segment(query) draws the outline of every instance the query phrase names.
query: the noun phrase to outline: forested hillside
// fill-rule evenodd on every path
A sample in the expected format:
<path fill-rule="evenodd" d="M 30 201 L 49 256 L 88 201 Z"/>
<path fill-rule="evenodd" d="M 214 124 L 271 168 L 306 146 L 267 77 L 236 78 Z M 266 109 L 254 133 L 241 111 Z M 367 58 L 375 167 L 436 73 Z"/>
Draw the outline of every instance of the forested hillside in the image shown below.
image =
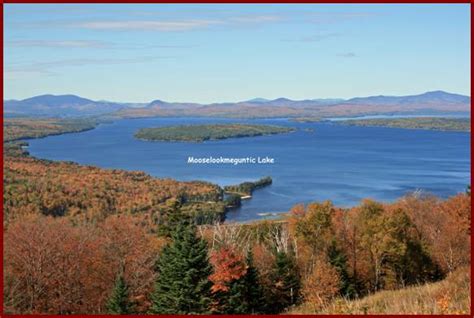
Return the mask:
<path fill-rule="evenodd" d="M 151 313 L 280 313 L 292 310 L 301 304 L 315 312 L 326 309 L 342 299 L 348 301 L 386 290 L 397 290 L 442 279 L 451 273 L 470 265 L 470 195 L 460 194 L 444 201 L 431 197 L 407 197 L 388 205 L 368 200 L 351 209 L 340 209 L 327 202 L 294 207 L 287 219 L 276 222 L 262 222 L 251 224 L 220 224 L 196 226 L 180 212 L 180 205 L 169 206 L 176 223 L 168 223 L 168 231 L 160 231 L 161 225 L 151 221 L 142 213 L 111 215 L 98 222 L 83 221 L 78 223 L 74 218 L 31 215 L 16 219 L 8 224 L 5 234 L 5 301 L 8 312 L 25 313 L 112 313 L 116 312 Z M 444 313 L 467 313 L 466 300 L 460 306 L 454 293 L 438 301 L 447 302 Z M 378 307 L 366 306 L 364 312 L 379 312 Z M 457 288 L 449 288 L 447 292 L 456 292 Z"/>
<path fill-rule="evenodd" d="M 28 138 L 38 138 L 50 135 L 82 131 L 92 129 L 98 124 L 98 121 L 93 119 L 76 119 L 72 120 L 60 119 L 43 119 L 21 118 L 6 118 L 4 121 L 3 131 L 4 129 L 4 141 L 6 142 Z"/>
<path fill-rule="evenodd" d="M 167 200 L 174 199 L 184 204 L 192 204 L 196 201 L 211 201 L 209 211 L 215 204 L 217 210 L 221 194 L 220 188 L 214 185 L 202 182 L 180 182 L 170 179 L 156 179 L 142 172 L 128 172 L 121 170 L 111 170 L 79 165 L 65 162 L 52 162 L 28 158 L 11 158 L 7 157 L 4 161 L 4 222 L 30 214 L 58 216 L 64 216 L 87 221 L 93 221 L 104 220 L 107 216 L 115 214 L 140 214 L 147 215 L 151 218 L 162 218 L 162 210 Z M 221 211 L 216 214 L 216 220 L 220 218 Z"/>
<path fill-rule="evenodd" d="M 142 172 L 128 172 L 121 170 L 103 169 L 66 162 L 55 162 L 31 158 L 23 148 L 27 142 L 14 142 L 19 139 L 43 137 L 48 135 L 69 132 L 75 132 L 93 128 L 97 123 L 91 120 L 27 119 L 6 119 L 4 129 L 4 223 L 32 214 L 37 215 L 66 216 L 76 219 L 91 221 L 103 220 L 110 214 L 133 214 L 140 213 L 165 222 L 166 200 L 176 200 L 186 208 L 188 213 L 200 219 L 206 218 L 217 219 L 223 218 L 225 210 L 222 201 L 222 190 L 217 186 L 203 182 L 180 182 L 170 179 L 156 179 Z"/>
<path fill-rule="evenodd" d="M 3 135 L 3 151 L 5 156 L 14 157 L 28 155 L 25 147 L 29 144 L 25 141 L 20 141 L 23 139 L 40 138 L 53 135 L 83 131 L 93 129 L 98 125 L 100 121 L 96 119 L 61 119 L 43 118 L 39 119 L 27 118 L 4 118 Z"/>
<path fill-rule="evenodd" d="M 329 201 L 296 206 L 281 220 L 239 224 L 221 223 L 225 210 L 222 189 L 209 183 L 156 179 L 142 172 L 130 172 L 35 159 L 22 152 L 19 144 L 9 144 L 4 155 L 4 308 L 7 313 L 26 314 L 183 313 L 242 314 L 333 311 L 375 313 L 400 313 L 401 307 L 387 302 L 381 310 L 376 295 L 397 295 L 401 302 L 412 291 L 421 293 L 421 301 L 411 305 L 412 312 L 425 312 L 468 313 L 469 293 L 465 292 L 465 281 L 471 277 L 465 269 L 470 267 L 471 203 L 470 191 L 442 200 L 432 196 L 410 195 L 388 205 L 367 199 L 351 209 L 338 208 Z M 4 127 L 7 137 L 15 134 L 20 138 L 32 135 L 28 128 Z M 434 282 L 440 286 L 437 293 L 425 293 L 417 286 Z M 62 128 L 52 128 L 52 134 Z M 265 178 L 262 185 L 272 180 Z"/>

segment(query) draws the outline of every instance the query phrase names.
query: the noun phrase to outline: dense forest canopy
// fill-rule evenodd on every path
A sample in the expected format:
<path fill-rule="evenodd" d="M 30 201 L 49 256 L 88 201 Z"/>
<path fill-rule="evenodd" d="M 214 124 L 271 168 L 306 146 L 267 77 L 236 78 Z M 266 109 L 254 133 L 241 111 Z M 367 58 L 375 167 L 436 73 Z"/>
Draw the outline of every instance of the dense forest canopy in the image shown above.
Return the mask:
<path fill-rule="evenodd" d="M 27 151 L 25 149 L 28 144 L 24 139 L 39 138 L 53 135 L 83 131 L 95 128 L 102 120 L 95 119 L 91 118 L 73 119 L 43 118 L 4 118 L 3 136 L 4 140 L 3 147 L 4 155 L 12 157 L 27 155 Z"/>
<path fill-rule="evenodd" d="M 269 125 L 227 124 L 217 124 L 213 125 L 184 125 L 163 127 L 151 128 L 142 128 L 136 132 L 135 137 L 140 139 L 156 141 L 185 141 L 200 142 L 208 140 L 216 140 L 232 138 L 248 137 L 286 133 L 294 131 L 294 128 Z"/>
<path fill-rule="evenodd" d="M 180 182 L 170 179 L 156 179 L 142 172 L 128 172 L 121 170 L 112 170 L 74 164 L 66 162 L 54 162 L 39 160 L 32 158 L 17 158 L 13 159 L 6 157 L 4 161 L 4 222 L 30 214 L 37 214 L 57 216 L 64 216 L 89 220 L 102 220 L 111 214 L 145 214 L 151 217 L 159 217 L 163 208 L 168 200 L 175 199 L 186 205 L 205 205 L 199 209 L 215 213 L 215 219 L 220 218 L 224 208 L 220 201 L 221 195 L 221 189 L 217 186 L 203 182 Z"/>
<path fill-rule="evenodd" d="M 337 122 L 338 124 L 360 126 L 376 126 L 396 128 L 421 129 L 451 131 L 470 131 L 470 118 L 449 118 L 427 117 L 419 117 L 415 118 L 403 118 L 381 119 L 355 119 L 340 121 Z"/>
<path fill-rule="evenodd" d="M 21 139 L 38 138 L 56 134 L 60 134 L 72 132 L 78 132 L 93 129 L 98 123 L 98 121 L 93 119 L 44 119 L 22 118 L 5 118 L 3 127 L 4 133 L 4 141 L 7 142 Z"/>
<path fill-rule="evenodd" d="M 174 299 L 181 299 L 180 312 L 192 305 L 194 313 L 277 313 L 302 307 L 313 312 L 325 311 L 341 301 L 356 299 L 385 290 L 393 290 L 440 280 L 451 273 L 468 272 L 470 263 L 470 195 L 460 194 L 444 201 L 431 197 L 408 196 L 390 205 L 367 200 L 352 209 L 340 209 L 327 202 L 295 206 L 287 218 L 277 222 L 270 221 L 247 224 L 213 224 L 197 226 L 182 221 L 172 224 L 169 232 L 158 231 L 161 225 L 149 221 L 144 213 L 127 213 L 111 215 L 98 222 L 83 221 L 77 222 L 74 218 L 30 215 L 9 222 L 5 232 L 5 304 L 7 312 L 26 313 L 106 313 L 111 297 L 117 297 L 117 278 L 121 272 L 128 291 L 127 301 L 135 313 L 168 312 Z M 444 295 L 434 294 L 433 298 L 419 300 L 433 305 L 417 308 L 420 312 L 437 311 L 454 312 L 454 308 L 465 314 L 470 307 L 459 308 L 459 304 L 468 304 L 464 299 L 459 303 L 452 294 L 447 300 Z M 195 273 L 193 268 L 184 265 L 199 256 L 203 272 Z M 179 262 L 181 271 L 173 270 L 172 262 Z M 246 296 L 249 291 L 255 295 L 252 302 Z M 465 298 L 469 293 L 456 289 Z M 198 290 L 192 297 L 184 296 Z M 340 307 L 350 313 L 351 308 Z"/>

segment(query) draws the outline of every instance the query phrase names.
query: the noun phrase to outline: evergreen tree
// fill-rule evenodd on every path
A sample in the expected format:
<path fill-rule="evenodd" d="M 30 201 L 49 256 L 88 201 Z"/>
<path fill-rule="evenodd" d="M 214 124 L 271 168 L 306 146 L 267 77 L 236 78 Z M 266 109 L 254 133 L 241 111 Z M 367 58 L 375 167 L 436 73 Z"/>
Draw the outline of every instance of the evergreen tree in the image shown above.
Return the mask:
<path fill-rule="evenodd" d="M 181 204 L 180 200 L 174 199 L 168 199 L 165 203 L 164 207 L 160 208 L 157 221 L 158 227 L 158 235 L 166 237 L 171 237 L 177 226 L 181 224 L 188 224 L 192 221 L 190 216 L 186 214 L 182 211 Z"/>
<path fill-rule="evenodd" d="M 260 285 L 258 269 L 254 266 L 253 259 L 253 255 L 250 250 L 247 255 L 246 264 L 247 262 L 247 272 L 244 278 L 244 284 L 245 288 L 244 295 L 246 301 L 248 305 L 247 313 L 256 314 L 265 313 L 265 302 L 262 285 Z"/>
<path fill-rule="evenodd" d="M 280 313 L 285 309 L 297 303 L 300 299 L 300 293 L 301 285 L 299 272 L 294 257 L 291 253 L 277 252 L 274 266 L 271 275 L 273 285 L 270 291 L 270 299 L 266 299 L 269 306 L 268 311 L 271 313 Z"/>
<path fill-rule="evenodd" d="M 132 306 L 129 300 L 128 286 L 125 281 L 122 270 L 117 277 L 114 288 L 107 304 L 107 312 L 110 314 L 120 314 L 118 315 L 131 314 L 132 312 Z"/>
<path fill-rule="evenodd" d="M 340 279 L 340 294 L 347 298 L 355 298 L 357 295 L 357 286 L 354 282 L 354 279 L 349 275 L 346 255 L 338 248 L 335 241 L 333 241 L 328 250 L 328 256 L 329 262 L 337 271 L 339 275 Z"/>
<path fill-rule="evenodd" d="M 221 310 L 223 314 L 258 314 L 265 313 L 265 301 L 262 288 L 259 282 L 259 276 L 258 271 L 253 264 L 253 256 L 251 252 L 249 252 L 246 261 L 247 267 L 246 274 L 237 280 L 230 283 L 228 292 L 218 295 L 221 306 Z"/>
<path fill-rule="evenodd" d="M 151 313 L 158 314 L 201 314 L 210 312 L 210 291 L 211 283 L 208 278 L 212 271 L 212 268 L 208 260 L 208 256 L 207 245 L 205 241 L 197 237 L 195 233 L 195 226 L 187 224 L 179 224 L 176 228 L 172 235 L 173 242 L 165 247 L 157 264 L 158 277 L 155 284 L 155 289 L 151 296 L 152 302 Z"/>

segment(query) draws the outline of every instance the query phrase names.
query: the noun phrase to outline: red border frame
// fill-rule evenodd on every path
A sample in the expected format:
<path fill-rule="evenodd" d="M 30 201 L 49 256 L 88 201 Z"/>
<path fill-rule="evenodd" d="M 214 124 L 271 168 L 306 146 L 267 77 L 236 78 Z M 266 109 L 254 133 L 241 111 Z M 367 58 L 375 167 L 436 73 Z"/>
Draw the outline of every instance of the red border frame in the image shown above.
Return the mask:
<path fill-rule="evenodd" d="M 7 4 L 62 3 L 66 4 L 83 3 L 95 4 L 112 3 L 147 4 L 148 3 L 163 3 L 190 4 L 194 3 L 207 4 L 217 3 L 224 4 L 244 4 L 275 3 L 298 4 L 348 4 L 352 3 L 367 4 L 454 4 L 460 4 L 467 3 L 471 4 L 471 52 L 470 56 L 471 64 L 471 90 L 470 92 L 471 98 L 473 89 L 472 76 L 473 67 L 472 64 L 472 31 L 473 29 L 472 18 L 474 11 L 474 7 L 469 0 L 441 1 L 443 0 L 420 0 L 416 1 L 404 0 L 389 0 L 381 1 L 371 0 L 367 1 L 347 0 L 316 1 L 312 0 L 300 0 L 293 2 L 286 0 L 261 0 L 257 1 L 247 0 L 229 0 L 211 1 L 207 0 L 203 1 L 196 0 L 180 1 L 142 0 L 135 2 L 128 0 L 102 0 L 98 1 L 86 0 L 2 0 L 0 7 L 0 12 L 2 21 L 1 28 L 0 37 L 2 44 L 1 58 L 3 62 L 1 66 L 2 74 L 1 80 L 2 86 L 1 95 L 2 101 L 4 97 L 4 76 L 3 78 L 4 64 L 3 46 L 4 40 L 4 12 L 3 3 Z M 0 309 L 1 307 L 0 317 L 45 317 L 49 318 L 62 317 L 62 315 L 25 315 L 3 314 L 3 284 L 4 280 L 3 269 L 3 257 L 0 257 Z M 441 317 L 474 317 L 474 307 L 472 303 L 474 292 L 471 279 L 471 300 L 470 315 L 409 315 L 405 314 L 375 315 L 364 315 L 368 317 L 424 317 L 438 316 Z M 2 219 L 1 226 L 0 249 L 3 256 L 3 203 L 0 212 Z M 296 315 L 298 317 L 346 317 L 350 315 Z M 472 132 L 474 125 L 471 118 L 471 186 L 473 182 L 472 169 L 472 153 L 474 148 L 472 142 Z M 473 255 L 474 250 L 473 245 L 474 241 L 471 232 L 471 278 L 474 273 L 474 269 L 472 265 Z M 71 317 L 109 317 L 113 315 L 67 315 Z M 200 317 L 217 317 L 221 316 L 230 317 L 241 317 L 246 315 L 200 315 Z M 161 317 L 189 317 L 186 315 L 159 315 Z M 279 317 L 283 316 L 291 317 L 295 315 L 259 315 L 266 317 Z M 150 317 L 158 315 L 130 315 L 127 317 Z M 3 105 L 1 111 L 1 122 L 3 127 Z M 471 195 L 471 217 L 472 215 L 472 204 L 474 200 Z M 3 163 L 3 141 L 1 147 L 2 150 L 1 155 Z M 3 168 L 0 173 L 3 180 Z M 1 187 L 3 199 L 3 181 Z M 0 133 L 3 139 L 3 128 Z M 472 115 L 472 103 L 471 105 L 471 117 Z M 472 226 L 472 216 L 471 218 L 471 228 Z"/>

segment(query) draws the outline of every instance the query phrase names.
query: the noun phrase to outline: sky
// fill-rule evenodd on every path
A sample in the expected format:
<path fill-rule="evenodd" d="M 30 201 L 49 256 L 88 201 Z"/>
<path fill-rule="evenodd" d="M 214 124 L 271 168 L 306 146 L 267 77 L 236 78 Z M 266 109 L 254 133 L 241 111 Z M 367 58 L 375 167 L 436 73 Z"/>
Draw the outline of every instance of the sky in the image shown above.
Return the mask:
<path fill-rule="evenodd" d="M 343 98 L 377 95 L 407 95 L 439 90 L 470 95 L 470 4 L 407 4 L 403 5 L 291 4 L 132 4 L 4 4 L 4 99 L 22 99 L 43 94 L 73 94 L 92 99 L 126 102 L 148 102 L 155 100 L 208 103 L 241 101 L 258 97 L 272 99 L 282 97 L 294 99 Z"/>

